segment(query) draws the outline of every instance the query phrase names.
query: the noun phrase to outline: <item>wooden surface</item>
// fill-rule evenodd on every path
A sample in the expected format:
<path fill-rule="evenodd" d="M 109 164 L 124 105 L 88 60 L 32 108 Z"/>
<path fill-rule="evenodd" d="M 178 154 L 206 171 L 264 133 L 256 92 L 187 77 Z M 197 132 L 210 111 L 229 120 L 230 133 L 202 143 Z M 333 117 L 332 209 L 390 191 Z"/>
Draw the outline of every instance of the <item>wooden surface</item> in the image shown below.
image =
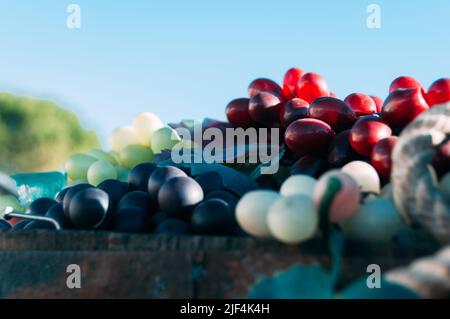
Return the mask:
<path fill-rule="evenodd" d="M 326 267 L 330 266 L 330 258 L 323 243 L 319 241 L 312 241 L 299 246 L 287 246 L 271 241 L 266 241 L 249 238 L 199 237 L 176 237 L 95 232 L 14 231 L 16 232 L 0 232 L 0 298 L 242 298 L 246 296 L 249 287 L 262 275 L 270 275 L 278 271 L 287 269 L 295 263 L 320 263 Z M 407 264 L 418 257 L 432 254 L 435 250 L 430 247 L 386 247 L 382 246 L 362 247 L 347 245 L 343 266 L 343 281 L 349 281 L 365 274 L 367 265 L 374 263 L 379 264 L 383 271 Z M 81 289 L 69 289 L 66 285 L 66 267 L 70 264 L 78 264 L 81 268 Z"/>

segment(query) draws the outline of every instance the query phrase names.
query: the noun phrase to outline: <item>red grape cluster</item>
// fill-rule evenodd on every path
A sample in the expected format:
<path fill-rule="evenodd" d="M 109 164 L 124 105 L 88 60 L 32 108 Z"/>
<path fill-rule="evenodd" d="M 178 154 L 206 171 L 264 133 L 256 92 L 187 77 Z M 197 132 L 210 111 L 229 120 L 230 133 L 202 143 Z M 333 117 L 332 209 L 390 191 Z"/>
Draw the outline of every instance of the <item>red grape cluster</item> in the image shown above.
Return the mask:
<path fill-rule="evenodd" d="M 282 87 L 272 80 L 264 78 L 259 78 L 250 83 L 248 90 L 249 98 L 241 98 L 231 101 L 226 108 L 227 119 L 233 126 L 246 128 L 253 127 L 281 128 L 284 133 L 284 142 L 291 156 L 297 160 L 292 166 L 291 172 L 313 175 L 317 177 L 328 168 L 341 167 L 352 160 L 365 160 L 371 163 L 382 177 L 389 178 L 391 162 L 390 156 L 397 139 L 403 128 L 422 112 L 436 105 L 450 101 L 450 78 L 441 78 L 432 83 L 427 92 L 416 79 L 406 76 L 397 77 L 389 86 L 389 94 L 384 102 L 378 97 L 354 92 L 343 99 L 339 99 L 331 92 L 327 83 L 321 75 L 314 73 L 306 73 L 298 68 L 292 68 L 285 73 Z"/>

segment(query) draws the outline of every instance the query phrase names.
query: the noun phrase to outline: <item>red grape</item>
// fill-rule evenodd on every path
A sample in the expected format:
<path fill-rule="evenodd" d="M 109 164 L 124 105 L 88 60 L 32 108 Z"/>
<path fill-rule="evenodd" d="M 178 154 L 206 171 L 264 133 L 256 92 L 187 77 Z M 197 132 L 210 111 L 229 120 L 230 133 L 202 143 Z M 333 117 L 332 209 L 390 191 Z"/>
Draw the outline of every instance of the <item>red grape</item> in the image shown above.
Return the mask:
<path fill-rule="evenodd" d="M 371 118 L 362 117 L 355 123 L 350 132 L 350 143 L 354 150 L 358 153 L 364 156 L 370 156 L 371 153 L 376 143 L 381 140 L 387 137 L 391 136 L 392 132 L 391 128 L 387 124 L 383 123 L 381 119 L 377 119 L 372 116 L 367 116 Z"/>
<path fill-rule="evenodd" d="M 365 94 L 359 93 L 353 93 L 346 97 L 344 101 L 353 109 L 357 116 L 372 114 L 377 112 L 377 107 L 375 102 L 372 98 Z"/>
<path fill-rule="evenodd" d="M 328 124 L 336 131 L 341 131 L 345 129 L 350 128 L 357 118 L 355 113 L 348 104 L 343 101 L 336 98 L 328 97 L 320 97 L 322 98 L 315 99 L 308 109 L 308 113 L 309 117 L 313 118 L 318 119 Z"/>
<path fill-rule="evenodd" d="M 301 78 L 298 84 L 297 89 L 297 97 L 302 99 L 310 103 L 317 98 L 331 95 L 327 84 L 323 78 L 319 74 L 313 73 L 305 73 Z"/>
<path fill-rule="evenodd" d="M 447 141 L 442 144 L 438 147 L 437 153 L 432 162 L 432 165 L 438 176 L 438 177 L 442 177 L 443 176 L 450 171 L 450 141 Z"/>
<path fill-rule="evenodd" d="M 306 118 L 308 114 L 309 103 L 301 99 L 297 98 L 294 98 L 285 103 L 285 104 L 282 108 L 280 114 L 280 122 L 282 127 L 287 127 L 289 124 L 298 119 Z"/>
<path fill-rule="evenodd" d="M 226 107 L 226 115 L 228 120 L 233 126 L 247 128 L 256 126 L 256 122 L 251 119 L 249 112 L 249 104 L 250 100 L 247 98 L 239 98 L 231 101 Z"/>
<path fill-rule="evenodd" d="M 263 125 L 270 126 L 279 121 L 279 116 L 281 111 L 282 105 L 282 101 L 275 95 L 268 92 L 261 92 L 256 94 L 250 99 L 249 108 L 249 113 L 251 118 L 258 123 Z"/>
<path fill-rule="evenodd" d="M 296 90 L 299 82 L 301 78 L 304 74 L 304 71 L 298 68 L 290 68 L 286 73 L 284 77 L 283 86 L 283 92 L 285 96 L 287 99 L 291 99 L 296 97 Z"/>
<path fill-rule="evenodd" d="M 406 76 L 401 76 L 397 78 L 391 83 L 389 90 L 389 93 L 391 93 L 395 91 L 395 90 L 402 89 L 422 88 L 422 84 L 412 77 Z"/>
<path fill-rule="evenodd" d="M 382 109 L 383 104 L 383 100 L 377 96 L 370 96 L 375 103 L 376 104 L 377 112 L 378 113 L 380 113 Z"/>
<path fill-rule="evenodd" d="M 429 89 L 426 98 L 428 103 L 430 107 L 435 105 L 444 103 L 450 101 L 450 78 L 441 78 L 432 83 L 432 84 Z"/>
<path fill-rule="evenodd" d="M 389 178 L 390 177 L 392 161 L 391 158 L 392 151 L 399 137 L 394 136 L 390 136 L 379 141 L 374 147 L 372 151 L 371 158 L 371 163 L 377 171 L 381 176 Z"/>
<path fill-rule="evenodd" d="M 412 89 L 403 89 L 392 92 L 385 101 L 382 109 L 381 116 L 386 123 L 393 128 L 400 128 L 406 125 L 421 113 L 429 108 L 429 107 L 424 97 L 424 93 L 423 89 L 417 88 Z"/>
<path fill-rule="evenodd" d="M 301 119 L 295 121 L 288 126 L 285 133 L 285 139 L 286 145 L 298 155 L 301 156 L 311 154 L 319 154 L 325 152 L 335 133 L 331 127 L 325 122 L 315 119 Z"/>
<path fill-rule="evenodd" d="M 264 78 L 259 78 L 254 80 L 254 81 L 250 83 L 248 90 L 249 97 L 251 98 L 257 94 L 263 92 L 268 92 L 273 94 L 277 96 L 278 98 L 283 99 L 284 97 L 283 91 L 281 87 L 275 82 L 272 80 Z"/>

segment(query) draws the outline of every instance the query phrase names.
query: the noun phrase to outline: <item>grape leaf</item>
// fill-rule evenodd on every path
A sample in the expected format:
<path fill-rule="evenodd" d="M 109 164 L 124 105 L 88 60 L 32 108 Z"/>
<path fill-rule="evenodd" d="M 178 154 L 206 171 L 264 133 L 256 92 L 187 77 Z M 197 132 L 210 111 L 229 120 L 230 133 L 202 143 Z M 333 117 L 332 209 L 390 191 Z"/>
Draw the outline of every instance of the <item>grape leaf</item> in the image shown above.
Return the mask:
<path fill-rule="evenodd" d="M 305 265 L 297 264 L 286 271 L 280 272 L 271 277 L 262 277 L 250 290 L 248 297 L 252 299 L 327 299 L 335 297 L 332 288 L 333 277 L 319 265 Z"/>
<path fill-rule="evenodd" d="M 353 299 L 417 299 L 419 296 L 407 288 L 381 278 L 381 288 L 369 289 L 365 277 L 358 280 L 339 292 L 334 289 L 338 281 L 341 270 L 341 265 L 344 242 L 342 234 L 338 229 L 332 228 L 328 240 L 328 247 L 332 257 L 332 266 L 330 272 L 318 264 L 308 265 L 296 264 L 286 271 L 281 271 L 271 277 L 262 277 L 250 288 L 248 298 L 271 299 L 328 299 L 332 298 Z"/>

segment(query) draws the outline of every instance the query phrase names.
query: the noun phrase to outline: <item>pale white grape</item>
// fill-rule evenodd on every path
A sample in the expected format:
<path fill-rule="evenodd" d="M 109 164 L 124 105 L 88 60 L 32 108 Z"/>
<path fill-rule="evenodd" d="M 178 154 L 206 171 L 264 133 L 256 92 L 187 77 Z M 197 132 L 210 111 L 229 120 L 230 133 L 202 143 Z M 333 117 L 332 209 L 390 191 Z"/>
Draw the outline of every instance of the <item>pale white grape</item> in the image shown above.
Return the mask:
<path fill-rule="evenodd" d="M 120 156 L 120 161 L 122 165 L 130 169 L 138 164 L 146 162 L 152 162 L 154 158 L 152 150 L 148 147 L 141 145 L 130 145 L 123 148 L 119 154 Z"/>
<path fill-rule="evenodd" d="M 112 149 L 113 150 L 119 152 L 124 148 L 129 145 L 142 144 L 140 139 L 134 128 L 131 126 L 125 126 L 118 128 L 112 132 L 109 138 L 109 143 Z"/>
<path fill-rule="evenodd" d="M 134 117 L 132 125 L 138 135 L 140 140 L 144 145 L 149 146 L 151 145 L 151 140 L 154 133 L 156 131 L 164 126 L 164 124 L 159 117 L 152 113 L 148 112 L 143 112 Z"/>
<path fill-rule="evenodd" d="M 289 196 L 280 198 L 270 207 L 267 218 L 267 224 L 274 238 L 282 242 L 290 244 L 300 243 L 313 237 L 317 230 L 319 221 L 319 217 L 313 201 L 309 195 L 296 194 Z"/>
<path fill-rule="evenodd" d="M 87 179 L 89 183 L 96 186 L 102 182 L 109 179 L 116 179 L 117 177 L 117 172 L 113 165 L 109 162 L 104 160 L 101 160 L 96 162 L 89 167 L 87 175 Z"/>
<path fill-rule="evenodd" d="M 305 175 L 295 175 L 288 178 L 282 185 L 279 193 L 283 196 L 288 196 L 296 194 L 302 194 L 308 196 L 312 199 L 315 185 L 316 185 L 316 180 L 312 177 Z"/>
<path fill-rule="evenodd" d="M 244 231 L 256 237 L 271 237 L 271 234 L 267 224 L 267 217 L 270 206 L 278 199 L 281 197 L 277 192 L 264 190 L 255 191 L 249 192 L 243 196 L 236 206 L 236 218 L 239 224 Z"/>
<path fill-rule="evenodd" d="M 87 172 L 90 166 L 97 161 L 97 158 L 86 154 L 73 154 L 68 160 L 65 165 L 65 169 L 68 175 L 71 180 L 87 180 Z"/>
<path fill-rule="evenodd" d="M 167 149 L 171 150 L 173 146 L 175 146 L 181 139 L 175 130 L 169 127 L 164 127 L 157 130 L 153 135 L 151 141 L 151 147 L 154 154 L 158 154 Z"/>
<path fill-rule="evenodd" d="M 376 171 L 373 166 L 365 162 L 361 161 L 354 161 L 345 165 L 341 170 L 351 176 L 358 184 L 360 186 L 361 192 L 370 192 L 378 194 L 380 193 L 380 180 L 378 175 Z"/>

